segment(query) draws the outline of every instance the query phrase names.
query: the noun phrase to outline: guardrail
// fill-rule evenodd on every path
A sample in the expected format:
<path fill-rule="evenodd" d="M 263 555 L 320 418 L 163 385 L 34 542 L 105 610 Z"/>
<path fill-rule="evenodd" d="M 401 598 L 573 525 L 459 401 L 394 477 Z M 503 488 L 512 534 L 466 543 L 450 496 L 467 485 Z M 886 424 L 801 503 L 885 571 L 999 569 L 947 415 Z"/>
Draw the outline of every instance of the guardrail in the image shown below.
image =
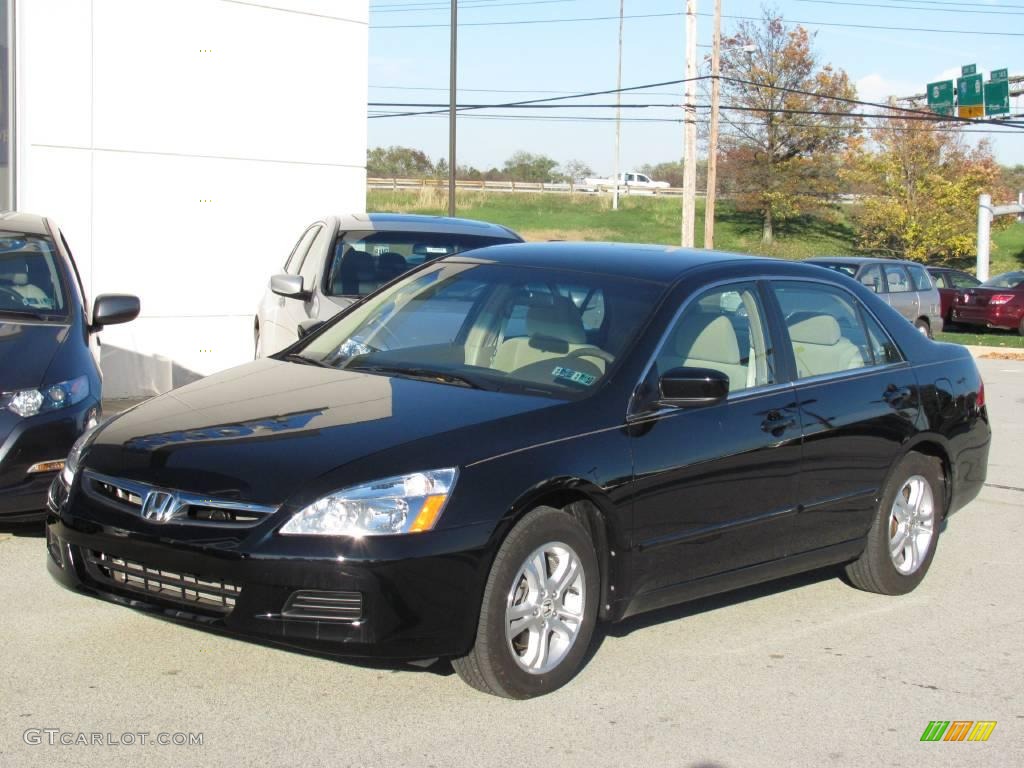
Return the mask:
<path fill-rule="evenodd" d="M 555 183 L 471 180 L 456 180 L 456 189 L 461 190 L 507 193 L 601 194 L 611 194 L 611 188 L 596 189 L 590 186 L 568 182 Z M 401 178 L 373 178 L 367 178 L 367 187 L 371 189 L 403 190 L 414 191 L 425 189 L 447 189 L 448 179 L 426 178 L 415 179 Z M 680 196 L 684 191 L 680 188 L 642 189 L 625 187 L 620 187 L 620 195 L 669 196 Z M 698 192 L 697 196 L 703 196 L 704 192 Z"/>

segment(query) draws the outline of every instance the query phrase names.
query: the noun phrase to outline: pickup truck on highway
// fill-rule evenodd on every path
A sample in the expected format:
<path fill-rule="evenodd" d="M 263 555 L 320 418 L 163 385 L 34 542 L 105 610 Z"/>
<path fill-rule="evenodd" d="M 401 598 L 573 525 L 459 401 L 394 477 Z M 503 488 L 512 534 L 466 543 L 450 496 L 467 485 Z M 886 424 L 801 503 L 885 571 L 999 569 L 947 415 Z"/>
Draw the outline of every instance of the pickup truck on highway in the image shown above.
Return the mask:
<path fill-rule="evenodd" d="M 669 189 L 670 183 L 662 181 L 655 181 L 643 173 L 627 172 L 618 174 L 618 184 L 620 191 L 626 194 L 648 192 L 660 189 Z M 613 177 L 607 178 L 586 178 L 580 187 L 593 191 L 603 191 L 611 189 L 616 185 Z"/>

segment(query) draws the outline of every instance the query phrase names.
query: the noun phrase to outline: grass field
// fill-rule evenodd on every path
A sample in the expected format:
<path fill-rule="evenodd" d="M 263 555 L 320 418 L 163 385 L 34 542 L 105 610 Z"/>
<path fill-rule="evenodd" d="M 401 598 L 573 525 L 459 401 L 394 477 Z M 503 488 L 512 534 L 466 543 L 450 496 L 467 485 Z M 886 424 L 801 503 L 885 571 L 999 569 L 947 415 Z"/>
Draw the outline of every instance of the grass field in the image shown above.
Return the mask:
<path fill-rule="evenodd" d="M 964 331 L 957 329 L 936 335 L 936 341 L 950 342 L 967 345 L 985 346 L 1011 348 L 1024 348 L 1024 338 L 1015 332 L 1002 330 L 990 329 L 984 332 Z"/>
<path fill-rule="evenodd" d="M 529 240 L 574 240 L 678 244 L 680 236 L 681 203 L 678 198 L 633 196 L 621 198 L 619 211 L 611 211 L 610 196 L 583 195 L 457 192 L 458 216 L 490 221 L 510 227 Z M 739 212 L 726 200 L 717 205 L 715 245 L 720 250 L 796 259 L 819 255 L 856 254 L 854 233 L 841 209 L 829 218 L 806 218 L 777 228 L 775 243 L 766 247 L 760 242 L 760 221 L 756 216 Z M 443 189 L 416 191 L 368 190 L 367 210 L 443 215 L 447 209 L 447 192 Z M 1024 224 L 1017 223 L 994 234 L 990 273 L 1024 269 Z M 986 333 L 944 333 L 940 340 L 966 344 L 1024 348 L 1024 338 L 1014 334 L 991 330 Z M 703 247 L 704 199 L 697 199 L 696 246 Z M 955 265 L 973 271 L 973 260 Z"/>

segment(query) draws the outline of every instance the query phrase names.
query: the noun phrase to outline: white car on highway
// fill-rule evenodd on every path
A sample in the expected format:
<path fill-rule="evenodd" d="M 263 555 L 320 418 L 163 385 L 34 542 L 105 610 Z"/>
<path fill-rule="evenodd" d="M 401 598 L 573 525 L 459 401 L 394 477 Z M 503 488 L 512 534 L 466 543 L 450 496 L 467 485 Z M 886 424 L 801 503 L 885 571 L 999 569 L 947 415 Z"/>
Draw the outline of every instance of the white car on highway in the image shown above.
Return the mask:
<path fill-rule="evenodd" d="M 618 175 L 618 185 L 621 193 L 628 194 L 641 193 L 670 188 L 670 184 L 666 182 L 653 180 L 647 175 L 635 172 L 625 172 Z M 582 187 L 590 190 L 599 192 L 611 189 L 615 186 L 615 177 L 603 178 L 590 177 L 584 180 Z"/>

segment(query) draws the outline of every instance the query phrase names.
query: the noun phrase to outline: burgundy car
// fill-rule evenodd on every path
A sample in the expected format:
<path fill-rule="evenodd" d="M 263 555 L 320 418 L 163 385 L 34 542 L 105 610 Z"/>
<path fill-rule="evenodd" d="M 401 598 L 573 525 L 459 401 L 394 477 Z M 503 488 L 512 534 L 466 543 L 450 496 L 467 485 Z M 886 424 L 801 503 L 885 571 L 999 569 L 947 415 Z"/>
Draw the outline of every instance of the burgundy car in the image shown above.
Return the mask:
<path fill-rule="evenodd" d="M 959 324 L 1016 330 L 1024 336 L 1024 271 L 1016 271 L 998 275 L 976 287 L 957 292 L 952 312 L 954 322 Z"/>
<path fill-rule="evenodd" d="M 958 291 L 965 290 L 980 285 L 980 281 L 971 274 L 955 269 L 944 267 L 927 267 L 928 272 L 940 295 L 941 311 L 942 318 L 945 324 L 954 324 L 952 313 L 955 296 Z"/>

